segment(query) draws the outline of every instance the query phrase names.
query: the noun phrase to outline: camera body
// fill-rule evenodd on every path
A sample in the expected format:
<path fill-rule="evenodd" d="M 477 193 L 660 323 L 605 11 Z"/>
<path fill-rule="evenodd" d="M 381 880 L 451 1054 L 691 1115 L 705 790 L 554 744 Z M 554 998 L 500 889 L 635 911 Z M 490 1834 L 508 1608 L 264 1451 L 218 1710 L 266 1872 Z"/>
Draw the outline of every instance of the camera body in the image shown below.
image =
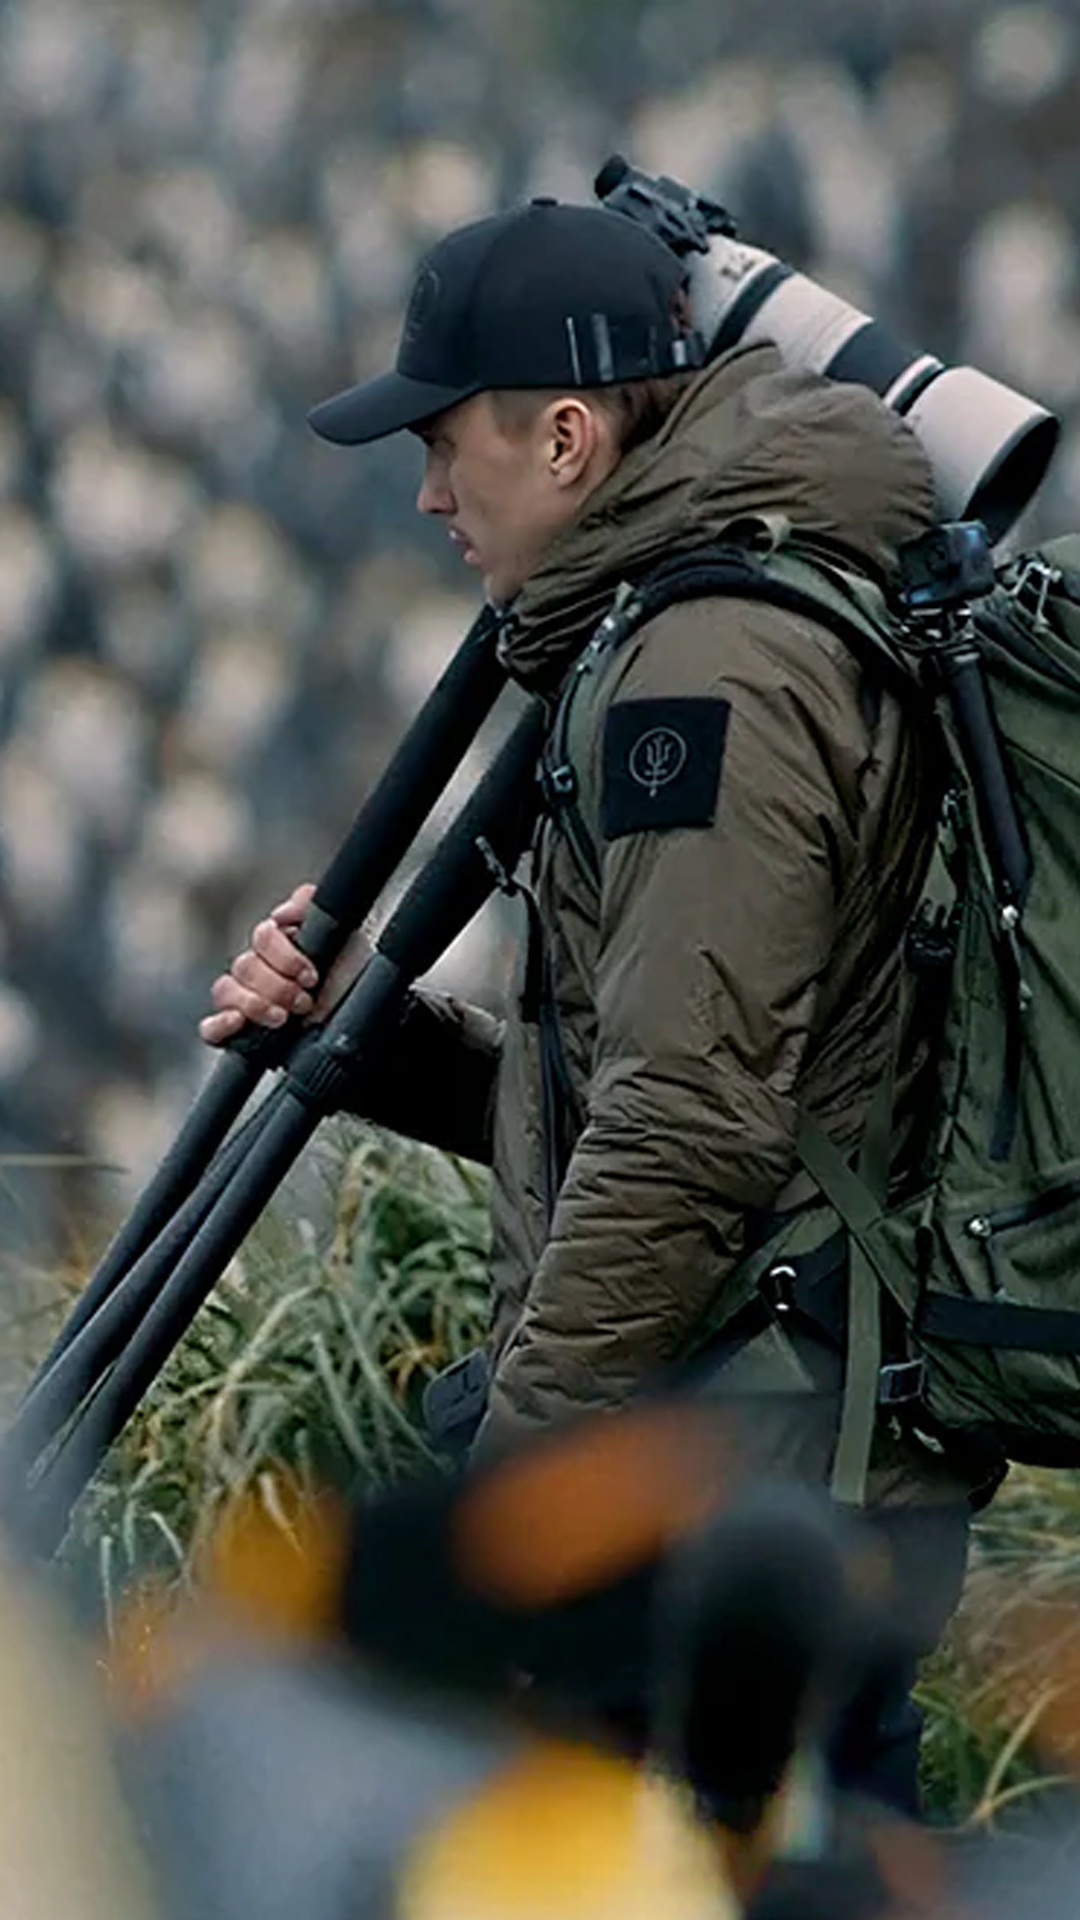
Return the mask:
<path fill-rule="evenodd" d="M 996 570 L 987 530 L 981 522 L 945 522 L 899 548 L 899 597 L 904 608 L 915 615 L 954 611 L 992 592 L 996 581 Z"/>

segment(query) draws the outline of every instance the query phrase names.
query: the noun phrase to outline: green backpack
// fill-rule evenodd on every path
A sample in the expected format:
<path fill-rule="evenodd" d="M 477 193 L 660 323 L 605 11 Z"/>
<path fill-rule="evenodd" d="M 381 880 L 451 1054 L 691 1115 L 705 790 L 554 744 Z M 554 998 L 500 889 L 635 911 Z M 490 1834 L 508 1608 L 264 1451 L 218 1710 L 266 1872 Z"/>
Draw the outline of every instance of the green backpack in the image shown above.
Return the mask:
<path fill-rule="evenodd" d="M 782 523 L 760 522 L 734 529 L 720 547 L 688 554 L 619 596 L 563 694 L 546 754 L 546 776 L 576 858 L 596 877 L 595 808 L 579 779 L 584 684 L 602 655 L 675 600 L 726 593 L 786 606 L 827 626 L 916 693 L 944 731 L 952 768 L 928 890 L 917 925 L 944 969 L 929 1153 L 916 1191 L 897 1205 L 886 1199 L 892 1088 L 882 1087 L 854 1170 L 810 1118 L 800 1128 L 798 1157 L 847 1229 L 850 1247 L 844 1398 L 833 1480 L 836 1498 L 861 1502 L 874 1427 L 885 1395 L 881 1324 L 883 1291 L 900 1311 L 906 1336 L 905 1416 L 920 1430 L 947 1443 L 950 1434 L 997 1457 L 1048 1465 L 1080 1465 L 1080 534 L 1015 558 L 981 584 L 993 589 L 970 607 L 952 656 L 966 666 L 950 699 L 947 676 L 926 668 L 944 628 L 897 613 L 871 585 L 790 539 Z M 981 766 L 973 764 L 968 699 L 973 695 L 991 735 Z"/>

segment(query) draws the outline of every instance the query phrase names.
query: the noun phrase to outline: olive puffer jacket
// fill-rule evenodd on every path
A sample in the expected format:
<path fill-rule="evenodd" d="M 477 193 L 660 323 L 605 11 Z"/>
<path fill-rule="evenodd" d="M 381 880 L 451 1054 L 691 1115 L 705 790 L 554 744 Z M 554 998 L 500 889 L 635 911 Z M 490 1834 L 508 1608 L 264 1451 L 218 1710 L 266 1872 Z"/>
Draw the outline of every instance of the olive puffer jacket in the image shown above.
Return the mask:
<path fill-rule="evenodd" d="M 552 1210 L 539 1026 L 516 992 L 503 1030 L 463 1008 L 441 1008 L 445 1085 L 468 1063 L 452 1105 L 426 1134 L 483 1153 L 488 1092 L 494 1087 L 493 1387 L 480 1447 L 487 1451 L 575 1414 L 614 1408 L 697 1352 L 741 1301 L 736 1282 L 751 1221 L 789 1201 L 798 1184 L 795 1143 L 800 1112 L 809 1110 L 843 1148 L 856 1147 L 893 1043 L 903 938 L 925 874 L 938 791 L 921 732 L 839 639 L 820 624 L 764 604 L 720 597 L 670 607 L 603 660 L 590 706 L 586 786 L 598 796 L 599 877 L 589 878 L 556 821 L 542 825 L 532 865 L 565 1075 L 570 1154 Z M 623 580 L 642 578 L 673 552 L 715 538 L 741 516 L 780 515 L 879 581 L 894 569 L 898 544 L 924 530 L 934 515 L 933 477 L 913 435 L 866 391 L 784 370 L 772 349 L 762 346 L 719 362 L 694 380 L 657 436 L 629 453 L 524 587 L 503 627 L 503 658 L 514 679 L 553 700 Z M 873 1498 L 953 1497 L 960 1489 L 944 1462 L 884 1429 L 876 1449 Z M 663 783 L 642 757 L 660 734 L 678 738 L 679 777 Z M 833 1425 L 806 1468 L 826 1473 Z M 662 783 L 669 786 L 659 816 L 648 809 Z"/>

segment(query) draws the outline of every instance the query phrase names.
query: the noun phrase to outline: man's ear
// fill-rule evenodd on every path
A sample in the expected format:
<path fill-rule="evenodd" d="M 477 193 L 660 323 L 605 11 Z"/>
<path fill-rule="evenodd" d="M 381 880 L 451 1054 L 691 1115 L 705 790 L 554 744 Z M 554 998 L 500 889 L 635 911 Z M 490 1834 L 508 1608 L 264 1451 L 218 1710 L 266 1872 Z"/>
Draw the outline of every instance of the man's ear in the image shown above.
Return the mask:
<path fill-rule="evenodd" d="M 605 417 L 585 400 L 577 396 L 561 396 L 548 411 L 548 461 L 553 478 L 560 487 L 573 486 L 586 476 L 600 458 L 606 466 L 612 452 L 611 437 Z"/>

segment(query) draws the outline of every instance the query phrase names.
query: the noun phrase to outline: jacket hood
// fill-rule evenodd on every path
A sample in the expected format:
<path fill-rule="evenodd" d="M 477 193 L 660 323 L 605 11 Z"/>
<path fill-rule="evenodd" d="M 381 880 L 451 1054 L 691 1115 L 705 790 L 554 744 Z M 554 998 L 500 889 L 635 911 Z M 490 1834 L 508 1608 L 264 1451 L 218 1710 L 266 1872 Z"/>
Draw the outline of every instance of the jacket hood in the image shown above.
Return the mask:
<path fill-rule="evenodd" d="M 713 541 L 738 517 L 764 514 L 785 515 L 797 532 L 823 540 L 880 580 L 894 571 L 898 545 L 927 528 L 935 516 L 935 491 L 930 465 L 912 432 L 867 390 L 785 368 L 776 349 L 766 345 L 727 355 L 692 382 L 656 436 L 630 452 L 588 501 L 582 515 L 558 537 L 506 616 L 501 647 L 504 664 L 515 679 L 539 687 L 554 683 L 594 630 L 620 580 L 641 578 L 677 550 Z"/>

